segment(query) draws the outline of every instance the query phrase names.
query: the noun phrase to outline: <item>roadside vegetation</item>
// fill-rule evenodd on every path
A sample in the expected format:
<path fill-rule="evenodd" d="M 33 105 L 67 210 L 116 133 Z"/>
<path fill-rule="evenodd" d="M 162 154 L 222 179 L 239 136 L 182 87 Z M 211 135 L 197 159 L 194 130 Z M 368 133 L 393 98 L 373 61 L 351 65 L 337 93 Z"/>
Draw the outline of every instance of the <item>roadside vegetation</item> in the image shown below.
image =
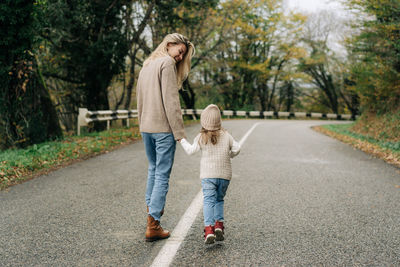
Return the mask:
<path fill-rule="evenodd" d="M 314 127 L 315 130 L 337 139 L 354 147 L 383 160 L 400 168 L 400 111 L 393 114 L 385 114 L 380 116 L 374 115 L 363 115 L 358 121 L 351 124 L 346 124 L 326 125 Z"/>
<path fill-rule="evenodd" d="M 21 149 L 12 149 L 0 151 L 0 191 L 8 187 L 60 168 L 80 160 L 86 159 L 101 154 L 106 153 L 127 144 L 129 144 L 140 138 L 138 127 L 133 127 L 129 128 L 117 128 L 106 131 L 90 133 L 79 136 L 65 136 L 62 140 L 40 143 Z"/>
<path fill-rule="evenodd" d="M 399 1 L 382 0 L 384 1 L 368 0 L 361 1 L 352 0 L 347 3 L 350 8 L 360 11 L 367 17 L 360 16 L 354 23 L 353 28 L 360 30 L 348 40 L 348 47 L 350 63 L 348 71 L 347 88 L 357 94 L 360 104 L 361 117 L 351 126 L 345 125 L 320 127 L 318 130 L 335 137 L 360 149 L 383 159 L 390 163 L 400 166 L 400 108 L 400 7 Z"/>
<path fill-rule="evenodd" d="M 72 134 L 66 135 L 58 140 L 37 144 L 24 148 L 16 148 L 0 151 L 0 191 L 33 178 L 72 164 L 78 161 L 84 160 L 102 154 L 104 154 L 141 139 L 138 125 L 134 124 L 130 127 L 123 127 L 119 121 L 114 121 L 115 126 L 109 130 L 98 132 L 89 132 L 93 129 L 83 127 L 83 135 L 77 136 Z M 184 118 L 184 124 L 187 126 L 197 123 L 197 121 Z M 134 123 L 138 123 L 135 118 Z"/>

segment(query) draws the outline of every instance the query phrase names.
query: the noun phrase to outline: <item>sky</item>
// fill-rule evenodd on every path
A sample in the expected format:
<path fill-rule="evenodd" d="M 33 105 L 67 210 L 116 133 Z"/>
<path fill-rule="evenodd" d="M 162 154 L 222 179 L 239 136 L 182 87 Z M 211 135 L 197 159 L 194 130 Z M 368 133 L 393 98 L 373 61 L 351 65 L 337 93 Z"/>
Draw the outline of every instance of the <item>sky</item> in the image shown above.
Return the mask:
<path fill-rule="evenodd" d="M 336 14 L 337 18 L 344 23 L 349 19 L 351 19 L 352 15 L 349 11 L 346 11 L 346 7 L 340 2 L 343 0 L 283 0 L 285 8 L 289 8 L 294 11 L 302 13 L 318 13 L 318 11 L 323 10 L 331 11 Z M 345 56 L 345 51 L 341 43 L 344 36 L 341 31 L 331 34 L 328 42 L 328 46 L 339 54 Z"/>
<path fill-rule="evenodd" d="M 327 9 L 331 10 L 333 9 L 339 11 L 343 11 L 344 9 L 343 5 L 341 4 L 339 0 L 284 0 L 285 4 L 290 8 L 298 11 L 315 12 L 321 9 Z"/>

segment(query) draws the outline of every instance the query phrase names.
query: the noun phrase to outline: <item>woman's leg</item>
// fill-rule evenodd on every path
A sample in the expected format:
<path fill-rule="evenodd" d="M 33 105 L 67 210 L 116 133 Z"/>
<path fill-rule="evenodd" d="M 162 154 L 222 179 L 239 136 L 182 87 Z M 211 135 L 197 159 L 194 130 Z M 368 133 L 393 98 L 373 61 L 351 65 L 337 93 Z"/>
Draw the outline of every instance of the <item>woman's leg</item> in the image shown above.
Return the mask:
<path fill-rule="evenodd" d="M 219 221 L 223 222 L 224 220 L 224 198 L 230 182 L 230 180 L 220 179 L 215 179 L 217 180 L 216 197 L 216 202 L 214 208 L 214 221 Z"/>
<path fill-rule="evenodd" d="M 152 135 L 155 142 L 156 159 L 156 163 L 154 184 L 151 196 L 149 207 L 149 213 L 155 220 L 160 221 L 161 213 L 165 205 L 166 197 L 169 187 L 169 180 L 172 167 L 174 161 L 174 157 L 176 148 L 176 142 L 172 133 L 153 133 Z"/>
<path fill-rule="evenodd" d="M 142 132 L 141 134 L 145 147 L 145 149 L 148 161 L 148 173 L 146 191 L 145 197 L 146 205 L 149 206 L 153 189 L 155 179 L 156 161 L 156 156 L 155 143 L 152 137 L 152 133 L 146 133 Z"/>
<path fill-rule="evenodd" d="M 207 226 L 214 225 L 214 208 L 216 200 L 216 179 L 208 178 L 201 180 L 203 193 L 204 200 L 203 201 L 203 205 L 204 225 Z"/>

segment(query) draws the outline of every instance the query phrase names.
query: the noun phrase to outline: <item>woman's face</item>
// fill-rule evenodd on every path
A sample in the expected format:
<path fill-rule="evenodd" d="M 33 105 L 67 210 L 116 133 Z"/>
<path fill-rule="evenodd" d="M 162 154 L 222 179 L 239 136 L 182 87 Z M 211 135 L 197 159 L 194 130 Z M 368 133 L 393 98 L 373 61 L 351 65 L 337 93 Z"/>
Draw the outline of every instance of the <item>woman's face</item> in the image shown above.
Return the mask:
<path fill-rule="evenodd" d="M 168 54 L 172 57 L 174 58 L 177 63 L 180 62 L 183 58 L 185 54 L 187 49 L 185 44 L 181 43 L 178 44 L 168 43 L 167 48 Z"/>

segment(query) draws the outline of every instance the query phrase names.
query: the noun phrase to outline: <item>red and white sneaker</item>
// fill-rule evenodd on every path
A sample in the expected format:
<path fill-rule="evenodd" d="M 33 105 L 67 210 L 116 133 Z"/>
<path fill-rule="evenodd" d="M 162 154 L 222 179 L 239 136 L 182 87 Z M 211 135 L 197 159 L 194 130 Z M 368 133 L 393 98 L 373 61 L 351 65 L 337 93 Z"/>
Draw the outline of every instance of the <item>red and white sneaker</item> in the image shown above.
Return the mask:
<path fill-rule="evenodd" d="M 210 226 L 212 225 L 208 226 L 205 226 L 204 230 L 205 244 L 213 244 L 215 241 L 215 237 L 216 239 L 214 232 L 214 226 Z"/>
<path fill-rule="evenodd" d="M 216 238 L 216 241 L 223 241 L 224 239 L 224 223 L 219 221 L 216 221 L 215 224 L 215 230 L 214 230 Z"/>

